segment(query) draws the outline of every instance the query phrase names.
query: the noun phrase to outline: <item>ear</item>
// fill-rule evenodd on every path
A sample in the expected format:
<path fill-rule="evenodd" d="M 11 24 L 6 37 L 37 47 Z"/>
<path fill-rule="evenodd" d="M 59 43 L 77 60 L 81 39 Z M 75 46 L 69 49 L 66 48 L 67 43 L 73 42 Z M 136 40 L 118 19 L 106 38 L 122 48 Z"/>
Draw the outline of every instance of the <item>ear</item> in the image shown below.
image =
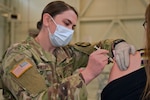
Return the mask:
<path fill-rule="evenodd" d="M 49 26 L 51 19 L 50 20 L 50 15 L 48 13 L 44 13 L 43 16 L 43 25 L 45 26 Z"/>

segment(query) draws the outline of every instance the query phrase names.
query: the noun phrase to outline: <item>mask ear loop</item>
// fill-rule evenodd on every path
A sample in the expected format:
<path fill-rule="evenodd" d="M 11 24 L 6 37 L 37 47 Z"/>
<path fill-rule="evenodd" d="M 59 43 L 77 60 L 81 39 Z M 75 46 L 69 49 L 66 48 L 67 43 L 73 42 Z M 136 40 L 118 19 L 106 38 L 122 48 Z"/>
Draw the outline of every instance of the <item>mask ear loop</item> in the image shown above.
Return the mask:
<path fill-rule="evenodd" d="M 49 34 L 50 33 L 51 34 L 50 30 L 51 29 L 47 28 Z"/>
<path fill-rule="evenodd" d="M 56 26 L 57 26 L 57 25 L 53 18 L 50 16 L 50 19 L 53 21 Z"/>
<path fill-rule="evenodd" d="M 53 18 L 52 19 L 51 15 L 49 15 L 51 20 L 53 21 L 57 28 L 57 25 Z M 51 36 L 52 36 L 52 33 L 51 33 L 49 28 L 47 28 L 48 31 Z"/>
<path fill-rule="evenodd" d="M 52 33 L 51 33 L 49 28 L 47 28 L 48 32 L 49 35 L 52 36 Z"/>

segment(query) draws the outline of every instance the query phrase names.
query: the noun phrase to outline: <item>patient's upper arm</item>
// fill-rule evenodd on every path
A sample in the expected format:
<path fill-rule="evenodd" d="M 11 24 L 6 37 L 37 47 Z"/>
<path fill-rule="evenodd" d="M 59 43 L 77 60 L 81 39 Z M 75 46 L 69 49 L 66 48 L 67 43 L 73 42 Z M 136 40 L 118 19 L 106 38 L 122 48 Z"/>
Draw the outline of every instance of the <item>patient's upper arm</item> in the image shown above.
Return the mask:
<path fill-rule="evenodd" d="M 127 70 L 123 71 L 119 70 L 118 66 L 116 62 L 114 62 L 114 66 L 113 64 L 112 68 L 110 72 L 109 79 L 108 81 L 111 82 L 111 81 L 123 76 L 128 74 L 134 71 L 139 69 L 141 66 L 141 56 L 139 52 L 137 51 L 135 55 L 130 55 L 130 61 L 129 68 Z"/>

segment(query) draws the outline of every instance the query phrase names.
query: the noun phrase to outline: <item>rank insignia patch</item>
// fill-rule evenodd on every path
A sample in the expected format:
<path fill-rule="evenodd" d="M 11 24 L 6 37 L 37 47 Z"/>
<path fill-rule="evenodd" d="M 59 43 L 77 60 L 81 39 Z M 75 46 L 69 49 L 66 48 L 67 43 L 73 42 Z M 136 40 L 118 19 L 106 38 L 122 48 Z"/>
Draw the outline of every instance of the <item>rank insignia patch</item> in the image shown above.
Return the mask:
<path fill-rule="evenodd" d="M 25 72 L 30 68 L 32 67 L 32 65 L 29 61 L 25 60 L 21 62 L 15 66 L 15 68 L 10 72 L 18 78 Z"/>

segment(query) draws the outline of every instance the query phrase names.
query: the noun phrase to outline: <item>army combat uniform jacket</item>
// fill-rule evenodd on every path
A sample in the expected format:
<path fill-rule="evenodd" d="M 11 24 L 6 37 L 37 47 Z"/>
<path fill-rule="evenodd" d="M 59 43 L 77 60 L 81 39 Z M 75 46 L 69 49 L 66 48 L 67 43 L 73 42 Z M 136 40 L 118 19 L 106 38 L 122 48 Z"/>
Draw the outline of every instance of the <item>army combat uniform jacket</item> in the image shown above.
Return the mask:
<path fill-rule="evenodd" d="M 59 47 L 55 49 L 53 53 L 51 53 L 44 51 L 41 47 L 32 37 L 28 37 L 24 42 L 13 45 L 9 48 L 8 49 L 3 58 L 2 65 L 0 68 L 2 81 L 3 93 L 5 100 L 87 100 L 87 96 L 86 87 L 83 79 L 79 72 L 75 71 L 78 69 L 84 67 L 86 67 L 88 61 L 88 57 L 90 53 L 91 53 L 95 50 L 93 45 L 89 43 L 77 43 L 74 45 L 68 45 L 64 47 Z M 102 46 L 100 47 L 105 49 L 110 50 L 112 42 L 112 41 L 107 40 L 102 42 L 100 42 L 95 45 L 99 45 Z"/>

